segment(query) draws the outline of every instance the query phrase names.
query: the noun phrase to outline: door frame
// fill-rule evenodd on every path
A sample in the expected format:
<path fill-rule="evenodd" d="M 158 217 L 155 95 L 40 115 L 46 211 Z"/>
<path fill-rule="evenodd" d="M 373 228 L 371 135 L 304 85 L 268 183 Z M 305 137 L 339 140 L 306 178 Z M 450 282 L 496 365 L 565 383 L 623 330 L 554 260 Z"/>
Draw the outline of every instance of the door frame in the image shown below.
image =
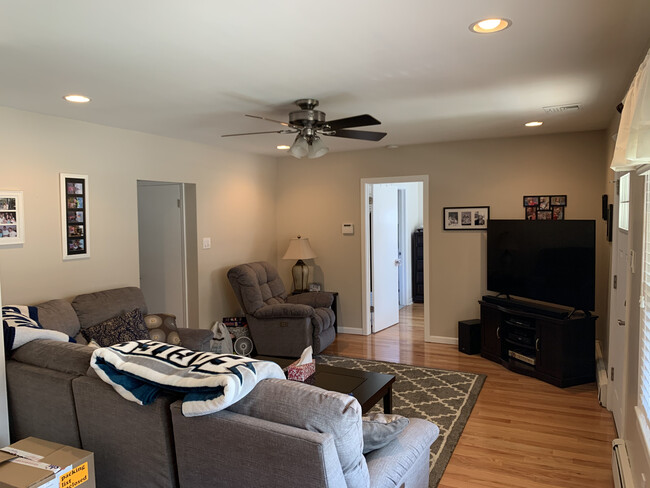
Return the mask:
<path fill-rule="evenodd" d="M 183 319 L 184 327 L 188 328 L 192 325 L 198 326 L 198 275 L 197 230 L 196 185 L 192 183 L 165 181 L 143 179 L 137 181 L 137 190 L 138 194 L 141 186 L 178 186 L 180 191 L 180 225 L 182 280 L 181 284 L 183 308 Z M 141 241 L 138 237 L 138 248 Z M 140 231 L 138 222 L 138 232 Z"/>
<path fill-rule="evenodd" d="M 423 234 L 425 244 L 424 249 L 424 287 L 425 291 L 424 298 L 424 335 L 425 339 L 430 336 L 430 318 L 429 295 L 430 288 L 429 281 L 429 175 L 414 175 L 406 176 L 364 178 L 360 179 L 361 215 L 361 255 L 362 276 L 361 285 L 361 301 L 362 335 L 371 335 L 371 318 L 369 309 L 371 301 L 370 294 L 370 233 L 369 200 L 370 189 L 371 185 L 385 183 L 399 183 L 422 182 L 422 190 Z"/>
<path fill-rule="evenodd" d="M 608 348 L 608 359 L 607 370 L 608 382 L 612 381 L 611 376 L 615 358 L 620 360 L 616 366 L 621 367 L 623 371 L 615 371 L 620 391 L 620 397 L 616 403 L 615 392 L 613 385 L 608 385 L 607 390 L 606 408 L 612 413 L 619 438 L 625 436 L 627 391 L 627 359 L 629 348 L 629 308 L 626 307 L 623 319 L 627 323 L 622 327 L 618 325 L 619 316 L 618 311 L 617 295 L 622 292 L 627 303 L 630 303 L 629 289 L 630 290 L 631 271 L 629 262 L 631 245 L 629 232 L 618 228 L 619 221 L 620 179 L 627 172 L 616 173 L 613 207 L 612 240 L 610 260 L 611 266 L 609 281 Z M 625 268 L 620 270 L 618 254 L 619 250 L 619 240 L 622 234 L 627 235 L 626 263 L 621 265 Z M 631 192 L 633 173 L 630 172 L 630 187 L 629 192 Z M 614 292 L 614 280 L 616 276 L 616 285 L 617 293 Z M 614 347 L 622 345 L 623 351 Z M 615 340 L 614 335 L 619 335 L 619 341 Z M 620 279 L 624 272 L 624 280 Z"/>
<path fill-rule="evenodd" d="M 398 189 L 398 251 L 400 262 L 398 273 L 398 285 L 399 301 L 398 303 L 400 308 L 412 304 L 412 287 L 407 286 L 407 281 L 408 277 L 406 271 L 406 265 L 404 261 L 406 253 L 406 249 L 409 244 L 409 239 L 406 230 L 406 216 L 407 212 L 406 205 L 406 189 Z M 411 299 L 409 299 L 409 294 L 406 292 L 411 288 Z M 411 276 L 413 273 L 413 269 L 411 269 Z"/>

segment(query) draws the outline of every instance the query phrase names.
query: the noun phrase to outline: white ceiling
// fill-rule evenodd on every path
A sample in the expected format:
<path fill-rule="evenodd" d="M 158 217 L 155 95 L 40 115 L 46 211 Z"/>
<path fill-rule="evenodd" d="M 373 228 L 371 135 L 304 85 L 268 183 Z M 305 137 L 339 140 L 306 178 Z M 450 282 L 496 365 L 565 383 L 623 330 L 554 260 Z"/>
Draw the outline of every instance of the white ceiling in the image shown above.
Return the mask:
<path fill-rule="evenodd" d="M 278 156 L 277 144 L 291 144 L 293 135 L 271 134 L 221 139 L 222 134 L 282 129 L 274 123 L 244 117 L 245 112 L 285 121 L 297 98 L 317 98 L 329 120 L 368 113 L 383 123 L 367 129 L 389 132 L 380 143 L 326 137 L 332 151 L 466 139 L 599 129 L 606 128 L 650 44 L 650 0 L 333 0 L 317 2 L 286 0 L 109 0 L 0 0 L 0 105 L 204 143 L 240 151 Z M 496 16 L 512 19 L 512 27 L 495 35 L 472 34 L 467 27 L 476 20 Z M 545 115 L 542 106 L 581 103 L 578 112 Z M 82 93 L 92 98 L 91 104 L 75 105 L 62 100 L 63 94 Z M 546 122 L 540 129 L 525 128 L 523 124 L 533 119 Z"/>

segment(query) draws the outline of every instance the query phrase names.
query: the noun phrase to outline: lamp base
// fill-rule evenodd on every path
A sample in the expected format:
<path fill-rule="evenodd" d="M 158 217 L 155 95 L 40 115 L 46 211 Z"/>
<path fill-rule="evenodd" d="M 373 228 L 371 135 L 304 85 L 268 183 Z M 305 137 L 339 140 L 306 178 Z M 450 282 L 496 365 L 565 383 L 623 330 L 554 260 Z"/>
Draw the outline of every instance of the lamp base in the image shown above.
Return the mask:
<path fill-rule="evenodd" d="M 307 289 L 309 269 L 307 265 L 301 260 L 298 260 L 292 268 L 293 283 L 295 292 L 303 292 Z"/>

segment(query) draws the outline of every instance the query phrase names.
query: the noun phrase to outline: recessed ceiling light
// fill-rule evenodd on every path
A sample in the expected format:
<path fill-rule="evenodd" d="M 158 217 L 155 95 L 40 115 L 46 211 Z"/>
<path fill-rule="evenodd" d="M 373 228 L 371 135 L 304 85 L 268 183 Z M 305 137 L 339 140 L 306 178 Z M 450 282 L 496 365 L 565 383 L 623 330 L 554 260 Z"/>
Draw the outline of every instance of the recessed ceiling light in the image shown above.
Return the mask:
<path fill-rule="evenodd" d="M 70 94 L 72 95 L 67 95 L 63 97 L 65 100 L 70 102 L 77 103 L 86 103 L 90 101 L 90 98 L 87 97 L 82 95 L 74 94 Z"/>
<path fill-rule="evenodd" d="M 543 125 L 543 122 L 539 121 L 532 121 L 525 124 L 526 127 L 537 127 Z"/>
<path fill-rule="evenodd" d="M 396 149 L 400 147 L 399 145 L 388 145 L 384 147 L 387 149 Z"/>
<path fill-rule="evenodd" d="M 286 145 L 278 145 L 277 148 L 279 150 L 286 150 L 290 149 L 290 146 Z"/>
<path fill-rule="evenodd" d="M 512 25 L 512 21 L 508 19 L 502 18 L 488 18 L 490 19 L 485 19 L 475 22 L 469 26 L 470 31 L 477 33 L 483 34 L 488 33 L 493 33 L 501 31 L 507 28 Z"/>

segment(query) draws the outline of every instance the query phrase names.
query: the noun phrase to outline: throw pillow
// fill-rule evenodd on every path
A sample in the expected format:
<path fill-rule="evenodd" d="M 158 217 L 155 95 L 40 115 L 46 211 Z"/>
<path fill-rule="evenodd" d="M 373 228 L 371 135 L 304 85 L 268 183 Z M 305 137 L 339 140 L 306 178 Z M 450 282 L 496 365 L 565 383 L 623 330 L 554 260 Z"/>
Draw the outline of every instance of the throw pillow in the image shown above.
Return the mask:
<path fill-rule="evenodd" d="M 150 338 L 155 341 L 168 343 L 174 345 L 181 346 L 181 341 L 176 324 L 176 318 L 174 315 L 166 314 L 149 314 L 144 317 L 145 324 L 148 329 L 148 333 Z"/>
<path fill-rule="evenodd" d="M 16 349 L 28 342 L 38 339 L 47 339 L 65 342 L 75 341 L 62 332 L 45 329 L 38 323 L 38 311 L 37 307 L 10 305 L 2 307 L 2 317 L 4 337 L 4 346 L 6 352 Z"/>
<path fill-rule="evenodd" d="M 137 308 L 129 312 L 117 316 L 95 325 L 81 330 L 82 334 L 88 342 L 95 341 L 102 347 L 107 347 L 119 343 L 144 339 L 149 339 L 148 331 L 144 322 L 144 318 L 141 310 Z"/>
<path fill-rule="evenodd" d="M 362 418 L 362 426 L 364 446 L 363 455 L 372 451 L 383 447 L 389 443 L 403 431 L 409 423 L 408 418 L 394 414 L 386 414 L 375 412 L 363 417 Z"/>

